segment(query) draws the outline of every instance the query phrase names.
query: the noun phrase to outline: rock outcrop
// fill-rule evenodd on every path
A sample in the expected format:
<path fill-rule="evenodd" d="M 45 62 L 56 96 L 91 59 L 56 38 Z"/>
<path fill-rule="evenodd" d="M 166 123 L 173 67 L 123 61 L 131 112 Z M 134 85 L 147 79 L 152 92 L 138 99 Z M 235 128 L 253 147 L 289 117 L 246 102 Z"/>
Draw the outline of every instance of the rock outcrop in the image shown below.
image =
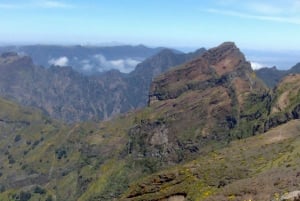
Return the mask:
<path fill-rule="evenodd" d="M 280 200 L 283 201 L 299 201 L 300 199 L 300 191 L 292 191 L 294 192 L 290 192 L 285 195 L 282 196 Z"/>
<path fill-rule="evenodd" d="M 231 139 L 244 137 L 255 134 L 259 130 L 263 131 L 263 122 L 259 123 L 258 119 L 265 115 L 264 110 L 268 113 L 269 108 L 265 106 L 270 104 L 270 99 L 265 86 L 255 75 L 249 63 L 234 43 L 228 42 L 211 49 L 198 58 L 179 67 L 172 69 L 154 80 L 151 87 L 149 98 L 149 105 L 153 112 L 152 114 L 153 118 L 144 119 L 131 129 L 129 133 L 132 152 L 147 157 L 159 157 L 162 161 L 179 162 L 190 155 L 197 154 L 208 141 L 221 141 L 225 143 Z"/>

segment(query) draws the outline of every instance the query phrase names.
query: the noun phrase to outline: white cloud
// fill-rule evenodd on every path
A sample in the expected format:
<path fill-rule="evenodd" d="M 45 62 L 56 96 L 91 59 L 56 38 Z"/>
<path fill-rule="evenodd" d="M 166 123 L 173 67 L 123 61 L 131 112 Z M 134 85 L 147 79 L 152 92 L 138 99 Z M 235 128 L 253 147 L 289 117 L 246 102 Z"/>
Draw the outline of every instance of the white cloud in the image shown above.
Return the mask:
<path fill-rule="evenodd" d="M 62 1 L 54 0 L 32 0 L 30 1 L 25 3 L 21 1 L 17 2 L 9 3 L 0 3 L 0 9 L 19 9 L 38 8 L 44 8 L 48 9 L 57 8 L 64 9 L 69 8 L 73 8 L 74 6 L 74 5 L 66 3 Z"/>
<path fill-rule="evenodd" d="M 271 14 L 280 14 L 278 13 L 287 14 L 291 14 L 291 11 L 300 11 L 300 1 L 298 0 L 277 0 L 269 1 L 253 0 L 249 1 L 229 0 L 215 0 L 215 5 L 219 8 L 229 9 L 230 8 L 239 8 L 240 11 L 247 11 L 252 13 Z"/>
<path fill-rule="evenodd" d="M 66 57 L 65 56 L 55 59 L 54 58 L 48 61 L 49 64 L 59 66 L 67 66 L 69 62 L 69 59 Z"/>
<path fill-rule="evenodd" d="M 266 65 L 256 62 L 250 62 L 251 64 L 251 66 L 253 70 L 257 70 L 261 68 L 266 67 Z"/>
<path fill-rule="evenodd" d="M 93 70 L 94 66 L 91 64 L 89 60 L 86 59 L 81 61 L 82 66 L 82 70 L 86 71 L 90 71 Z M 77 60 L 79 59 L 74 59 Z"/>
<path fill-rule="evenodd" d="M 60 1 L 48 0 L 44 0 L 46 1 L 42 1 L 37 4 L 38 6 L 46 8 L 70 8 L 74 6 L 71 5 Z"/>
<path fill-rule="evenodd" d="M 270 15 L 279 14 L 283 13 L 284 11 L 283 7 L 280 7 L 273 4 L 269 4 L 260 2 L 252 2 L 248 4 L 248 6 L 249 10 L 266 15 Z"/>
<path fill-rule="evenodd" d="M 209 9 L 207 9 L 206 12 L 217 14 L 225 15 L 230 16 L 244 18 L 259 20 L 266 21 L 271 21 L 285 23 L 295 24 L 299 25 L 300 23 L 300 17 L 290 17 L 272 16 L 258 15 L 248 14 L 243 12 L 239 12 L 230 10 Z"/>
<path fill-rule="evenodd" d="M 136 66 L 136 65 L 140 63 L 140 61 L 135 60 L 128 58 L 130 59 L 126 59 L 112 60 L 108 62 L 112 65 L 112 67 L 117 69 L 121 71 L 121 72 L 128 73 L 132 71 Z"/>
<path fill-rule="evenodd" d="M 126 59 L 126 61 L 127 65 L 136 67 L 140 62 L 141 64 L 141 61 L 136 60 L 129 58 L 130 59 Z"/>
<path fill-rule="evenodd" d="M 136 65 L 140 63 L 140 62 L 141 61 L 130 58 L 122 59 L 111 60 L 107 60 L 103 55 L 100 54 L 94 55 L 89 59 L 86 59 L 81 61 L 82 69 L 84 71 L 95 71 L 102 72 L 107 71 L 112 69 L 116 69 L 123 73 L 128 73 L 135 69 Z"/>
<path fill-rule="evenodd" d="M 207 9 L 204 11 L 216 14 L 251 19 L 265 21 L 270 21 L 282 23 L 286 23 L 300 25 L 300 0 L 280 0 L 268 1 L 254 0 L 248 1 L 226 0 L 215 0 L 214 7 L 211 7 L 211 9 Z"/>

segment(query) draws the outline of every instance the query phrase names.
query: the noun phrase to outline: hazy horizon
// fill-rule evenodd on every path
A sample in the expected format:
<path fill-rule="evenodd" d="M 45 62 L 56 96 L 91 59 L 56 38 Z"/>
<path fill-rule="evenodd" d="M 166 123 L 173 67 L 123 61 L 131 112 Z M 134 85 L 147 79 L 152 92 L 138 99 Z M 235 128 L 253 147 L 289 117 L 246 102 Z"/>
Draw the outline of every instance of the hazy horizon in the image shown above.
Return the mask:
<path fill-rule="evenodd" d="M 265 50 L 253 49 L 241 48 L 239 47 L 246 57 L 248 61 L 250 61 L 254 69 L 258 69 L 264 67 L 272 67 L 276 66 L 279 69 L 283 70 L 288 69 L 300 62 L 300 50 L 280 50 L 276 49 L 274 50 Z M 48 43 L 40 44 L 31 43 L 25 44 L 1 44 L 0 42 L 0 47 L 15 46 L 33 46 L 37 45 L 46 46 L 56 46 L 71 47 L 75 46 L 92 47 L 103 47 L 128 46 L 135 46 L 142 45 L 151 48 L 157 48 L 160 46 L 153 46 L 145 44 L 140 43 L 134 44 L 128 44 L 120 42 L 114 42 L 88 44 L 61 44 L 57 43 L 53 44 Z M 200 48 L 204 48 L 208 49 L 213 47 L 207 47 L 203 46 L 197 47 L 172 47 L 166 46 L 162 48 L 170 48 L 178 50 L 185 53 L 192 52 Z M 65 56 L 61 55 L 63 57 Z"/>
<path fill-rule="evenodd" d="M 300 61 L 300 42 L 297 38 L 300 32 L 300 0 L 275 0 L 271 2 L 266 0 L 247 0 L 243 1 L 233 0 L 216 0 L 206 1 L 188 0 L 184 1 L 178 0 L 168 1 L 110 0 L 104 0 L 100 1 L 92 0 L 83 1 L 79 0 L 0 0 L 0 21 L 1 25 L 0 46 L 15 45 L 30 45 L 39 44 L 62 45 L 66 46 L 73 45 L 102 46 L 121 44 L 127 44 L 134 45 L 143 44 L 149 47 L 166 47 L 178 49 L 187 52 L 203 47 L 208 48 L 214 47 L 226 41 L 233 41 L 242 51 L 246 52 L 247 58 L 261 66 L 277 66 L 281 69 L 288 68 Z"/>
<path fill-rule="evenodd" d="M 296 0 L 276 0 L 271 2 L 254 0 L 243 1 L 231 0 L 218 0 L 206 1 L 188 0 L 184 1 L 176 0 L 169 2 L 155 0 L 149 1 L 128 0 L 124 1 L 117 0 L 113 1 L 109 0 L 98 1 L 92 0 L 83 1 L 77 0 L 16 0 L 12 1 L 2 0 L 0 3 L 1 23 L 0 44 L 7 44 L 98 44 L 114 41 L 129 44 L 144 44 L 150 46 L 189 47 L 213 47 L 225 41 L 234 41 L 241 48 L 265 50 L 264 49 L 298 50 L 300 46 L 300 41 L 296 39 L 300 30 L 300 2 Z"/>

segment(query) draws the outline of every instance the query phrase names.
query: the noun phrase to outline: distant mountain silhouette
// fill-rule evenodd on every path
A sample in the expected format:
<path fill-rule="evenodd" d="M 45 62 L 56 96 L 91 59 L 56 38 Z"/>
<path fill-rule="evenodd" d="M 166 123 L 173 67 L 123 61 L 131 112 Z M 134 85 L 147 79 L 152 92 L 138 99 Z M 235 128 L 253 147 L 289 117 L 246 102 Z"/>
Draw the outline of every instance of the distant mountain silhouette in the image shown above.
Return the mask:
<path fill-rule="evenodd" d="M 115 68 L 121 67 L 126 68 L 133 69 L 136 64 L 151 56 L 159 52 L 164 48 L 150 48 L 143 45 L 133 46 L 129 45 L 111 46 L 107 47 L 87 46 L 83 46 L 79 45 L 75 46 L 43 45 L 29 45 L 27 46 L 12 46 L 0 47 L 0 53 L 9 52 L 16 52 L 20 54 L 24 54 L 31 57 L 36 65 L 41 65 L 45 67 L 49 67 L 53 64 L 58 64 L 71 66 L 77 71 L 86 74 L 92 74 L 99 73 Z M 58 61 L 63 58 L 60 62 Z"/>
<path fill-rule="evenodd" d="M 62 119 L 68 122 L 74 122 L 93 119 L 106 119 L 118 114 L 147 105 L 148 93 L 152 79 L 156 76 L 172 67 L 183 63 L 198 56 L 205 50 L 203 49 L 195 53 L 185 54 L 181 54 L 175 53 L 171 50 L 163 50 L 157 54 L 141 63 L 137 66 L 136 70 L 129 74 L 123 74 L 116 70 L 111 70 L 98 75 L 88 76 L 83 75 L 69 67 L 52 66 L 48 68 L 34 65 L 31 58 L 27 56 L 20 56 L 15 53 L 4 53 L 0 58 L 0 96 L 14 100 L 24 105 L 37 107 L 40 108 L 53 118 Z M 142 45 L 140 48 L 145 49 Z"/>
<path fill-rule="evenodd" d="M 256 70 L 255 71 L 258 77 L 260 77 L 266 84 L 268 86 L 271 88 L 275 87 L 278 84 L 282 78 L 289 74 L 294 73 L 300 73 L 300 63 L 299 63 L 287 70 L 280 70 L 275 67 L 269 68 L 263 68 Z"/>

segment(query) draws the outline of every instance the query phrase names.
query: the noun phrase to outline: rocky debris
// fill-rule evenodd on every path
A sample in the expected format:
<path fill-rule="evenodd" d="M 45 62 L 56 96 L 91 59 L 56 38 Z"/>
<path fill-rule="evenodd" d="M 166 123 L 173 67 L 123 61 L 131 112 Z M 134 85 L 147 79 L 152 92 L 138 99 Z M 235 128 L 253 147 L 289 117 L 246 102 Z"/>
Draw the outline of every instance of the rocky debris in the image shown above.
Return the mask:
<path fill-rule="evenodd" d="M 165 123 L 159 121 L 153 122 L 148 121 L 145 121 L 129 130 L 129 135 L 130 139 L 128 144 L 129 148 L 129 154 L 133 154 L 139 157 L 152 157 L 161 158 L 165 160 L 172 160 L 169 158 L 170 154 L 174 152 L 177 147 L 173 146 L 172 141 L 175 141 L 171 137 L 167 127 L 166 127 Z"/>
<path fill-rule="evenodd" d="M 167 198 L 159 200 L 160 201 L 185 201 L 186 200 L 184 195 L 175 195 L 171 196 Z"/>
<path fill-rule="evenodd" d="M 186 195 L 186 194 L 183 189 L 175 194 L 174 193 L 172 189 L 173 188 L 179 185 L 188 178 L 186 174 L 175 172 L 171 172 L 169 173 L 165 173 L 157 175 L 155 175 L 141 183 L 140 183 L 134 188 L 130 189 L 123 199 L 120 199 L 123 201 L 140 200 L 140 196 L 145 196 L 145 195 L 150 199 L 154 201 L 185 201 Z M 163 189 L 164 193 L 162 194 L 157 194 L 157 193 L 162 191 Z"/>
<path fill-rule="evenodd" d="M 290 192 L 286 194 L 281 197 L 280 201 L 300 201 L 300 191 L 292 191 L 294 192 Z"/>

